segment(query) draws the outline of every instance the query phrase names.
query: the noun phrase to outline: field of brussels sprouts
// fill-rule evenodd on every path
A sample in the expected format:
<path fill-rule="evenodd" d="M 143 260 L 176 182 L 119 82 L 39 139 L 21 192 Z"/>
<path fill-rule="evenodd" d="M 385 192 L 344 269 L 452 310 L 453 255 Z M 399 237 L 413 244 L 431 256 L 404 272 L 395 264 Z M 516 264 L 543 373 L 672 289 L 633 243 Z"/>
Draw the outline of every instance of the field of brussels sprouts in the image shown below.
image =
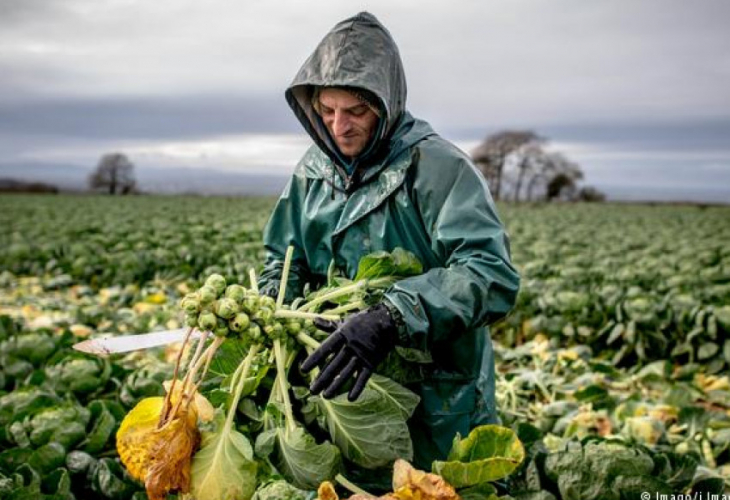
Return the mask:
<path fill-rule="evenodd" d="M 513 429 L 525 446 L 526 460 L 498 489 L 501 497 L 526 500 L 633 499 L 643 493 L 730 493 L 730 207 L 565 204 L 547 206 L 503 205 L 498 208 L 510 234 L 513 259 L 523 278 L 515 312 L 493 327 L 498 371 L 497 396 L 502 424 Z M 143 486 L 129 477 L 119 462 L 114 436 L 124 415 L 144 397 L 164 394 L 162 382 L 171 378 L 177 351 L 172 347 L 101 358 L 75 352 L 70 346 L 88 337 L 179 328 L 184 321 L 178 301 L 214 272 L 234 283 L 248 283 L 250 269 L 259 270 L 263 261 L 262 230 L 274 200 L 267 198 L 24 196 L 0 196 L 0 498 L 109 499 L 146 499 Z"/>

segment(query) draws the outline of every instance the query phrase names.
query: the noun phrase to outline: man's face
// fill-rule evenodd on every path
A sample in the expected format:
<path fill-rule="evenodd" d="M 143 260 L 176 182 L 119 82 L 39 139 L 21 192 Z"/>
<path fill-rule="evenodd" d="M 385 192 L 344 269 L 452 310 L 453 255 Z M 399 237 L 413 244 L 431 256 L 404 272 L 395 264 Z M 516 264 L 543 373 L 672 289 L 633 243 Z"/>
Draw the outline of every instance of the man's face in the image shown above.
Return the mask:
<path fill-rule="evenodd" d="M 319 97 L 319 106 L 322 119 L 329 132 L 342 154 L 351 158 L 358 156 L 366 146 L 376 130 L 378 122 L 378 117 L 370 107 L 346 90 L 334 88 L 327 88 L 322 90 Z"/>

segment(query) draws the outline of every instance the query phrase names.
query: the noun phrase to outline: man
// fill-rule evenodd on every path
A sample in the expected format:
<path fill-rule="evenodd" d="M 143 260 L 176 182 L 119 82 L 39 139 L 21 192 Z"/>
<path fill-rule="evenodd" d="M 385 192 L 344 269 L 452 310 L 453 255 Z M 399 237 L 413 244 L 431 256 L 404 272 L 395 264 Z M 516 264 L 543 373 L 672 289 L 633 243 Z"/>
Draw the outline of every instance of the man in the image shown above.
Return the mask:
<path fill-rule="evenodd" d="M 361 13 L 334 26 L 305 63 L 286 92 L 287 101 L 315 143 L 302 158 L 272 214 L 263 236 L 268 258 L 261 279 L 264 291 L 271 293 L 278 289 L 286 248 L 294 246 L 287 298 L 298 296 L 306 283 L 322 284 L 331 261 L 348 277 L 354 277 L 360 257 L 372 252 L 402 247 L 417 255 L 424 267 L 424 274 L 402 280 L 386 292 L 384 302 L 352 317 L 333 331 L 327 341 L 301 365 L 305 372 L 319 365 L 322 370 L 310 389 L 328 398 L 337 395 L 345 383 L 354 382 L 348 397 L 356 400 L 372 372 L 396 345 L 429 353 L 431 362 L 423 366 L 423 379 L 410 387 L 422 400 L 409 423 L 417 466 L 430 470 L 432 460 L 446 457 L 456 433 L 466 435 L 472 427 L 497 421 L 494 397 L 494 364 L 491 341 L 486 325 L 502 317 L 513 307 L 520 279 L 510 262 L 508 238 L 497 215 L 485 182 L 466 155 L 436 134 L 426 122 L 414 118 L 405 108 L 406 82 L 398 50 L 388 31 L 370 13 Z"/>

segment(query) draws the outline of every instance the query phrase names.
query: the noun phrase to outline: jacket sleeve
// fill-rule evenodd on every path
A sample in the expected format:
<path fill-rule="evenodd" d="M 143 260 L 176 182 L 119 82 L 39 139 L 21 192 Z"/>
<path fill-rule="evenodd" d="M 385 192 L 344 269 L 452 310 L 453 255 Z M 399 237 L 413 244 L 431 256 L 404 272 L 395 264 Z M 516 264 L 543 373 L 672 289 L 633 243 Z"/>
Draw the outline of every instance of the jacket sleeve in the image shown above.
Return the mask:
<path fill-rule="evenodd" d="M 424 228 L 430 237 L 431 249 L 443 266 L 431 268 L 426 273 L 399 281 L 385 295 L 386 305 L 397 310 L 396 317 L 400 325 L 399 344 L 429 352 L 434 343 L 496 321 L 507 314 L 514 305 L 519 287 L 519 276 L 510 260 L 508 237 L 499 219 L 485 180 L 467 158 L 460 155 L 454 160 L 453 154 L 449 161 L 419 167 L 411 196 L 418 205 Z"/>
<path fill-rule="evenodd" d="M 300 208 L 306 193 L 307 179 L 297 170 L 290 180 L 276 204 L 263 232 L 263 241 L 266 254 L 264 268 L 259 278 L 259 287 L 262 293 L 276 295 L 280 287 L 287 248 L 291 245 L 294 249 L 287 285 L 285 301 L 290 302 L 301 294 L 310 274 L 301 237 Z"/>

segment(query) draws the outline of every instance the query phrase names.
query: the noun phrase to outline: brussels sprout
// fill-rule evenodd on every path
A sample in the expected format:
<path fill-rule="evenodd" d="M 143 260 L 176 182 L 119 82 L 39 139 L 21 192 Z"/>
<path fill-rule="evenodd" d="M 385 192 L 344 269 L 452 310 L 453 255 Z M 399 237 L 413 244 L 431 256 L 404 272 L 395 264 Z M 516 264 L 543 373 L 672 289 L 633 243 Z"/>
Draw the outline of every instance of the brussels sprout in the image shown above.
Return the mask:
<path fill-rule="evenodd" d="M 206 279 L 205 284 L 207 286 L 211 286 L 216 291 L 217 295 L 223 294 L 226 289 L 227 284 L 225 279 L 222 275 L 218 274 L 212 274 Z"/>
<path fill-rule="evenodd" d="M 219 318 L 216 326 L 214 330 L 213 331 L 214 335 L 218 337 L 227 337 L 229 334 L 229 330 L 227 322 Z"/>
<path fill-rule="evenodd" d="M 228 286 L 225 291 L 225 297 L 232 299 L 238 304 L 242 303 L 246 295 L 246 291 L 245 288 L 238 284 L 234 284 Z"/>
<path fill-rule="evenodd" d="M 255 295 L 250 295 L 245 298 L 242 304 L 242 309 L 249 314 L 253 314 L 259 309 L 260 305 L 260 298 Z"/>
<path fill-rule="evenodd" d="M 213 310 L 217 316 L 226 320 L 233 318 L 239 311 L 239 308 L 237 304 L 233 299 L 227 298 L 223 298 L 213 303 Z"/>
<path fill-rule="evenodd" d="M 303 323 L 303 326 L 307 333 L 316 333 L 318 330 L 316 326 L 313 321 L 313 320 L 309 319 L 305 319 Z"/>
<path fill-rule="evenodd" d="M 209 311 L 204 311 L 206 312 L 202 312 L 198 318 L 198 327 L 203 331 L 211 331 L 215 329 L 217 325 L 217 319 L 215 314 Z"/>
<path fill-rule="evenodd" d="M 261 329 L 258 324 L 252 323 L 249 327 L 247 331 L 247 336 L 253 341 L 258 341 L 262 338 L 262 333 Z"/>
<path fill-rule="evenodd" d="M 261 296 L 260 301 L 261 307 L 264 307 L 272 310 L 276 309 L 276 303 L 275 299 L 269 296 Z"/>
<path fill-rule="evenodd" d="M 250 324 L 250 320 L 247 314 L 240 312 L 233 317 L 229 322 L 230 329 L 236 332 L 240 333 L 248 329 Z"/>
<path fill-rule="evenodd" d="M 302 331 L 302 324 L 299 320 L 293 319 L 286 321 L 286 329 L 291 335 L 295 335 Z"/>
<path fill-rule="evenodd" d="M 269 338 L 273 340 L 286 338 L 286 332 L 282 324 L 278 322 L 273 322 L 268 324 L 264 327 L 264 331 Z"/>
<path fill-rule="evenodd" d="M 198 290 L 199 303 L 203 307 L 207 306 L 213 303 L 216 299 L 218 295 L 215 288 L 209 285 L 205 285 Z"/>
<path fill-rule="evenodd" d="M 270 324 L 273 320 L 273 312 L 270 308 L 260 307 L 254 314 L 254 319 L 262 325 L 266 325 Z"/>
<path fill-rule="evenodd" d="M 196 313 L 200 310 L 200 301 L 197 293 L 187 294 L 180 302 L 180 306 L 183 310 L 185 312 L 189 314 Z"/>
<path fill-rule="evenodd" d="M 186 314 L 185 319 L 185 325 L 189 327 L 197 327 L 198 325 L 198 314 L 196 313 L 194 314 Z"/>

